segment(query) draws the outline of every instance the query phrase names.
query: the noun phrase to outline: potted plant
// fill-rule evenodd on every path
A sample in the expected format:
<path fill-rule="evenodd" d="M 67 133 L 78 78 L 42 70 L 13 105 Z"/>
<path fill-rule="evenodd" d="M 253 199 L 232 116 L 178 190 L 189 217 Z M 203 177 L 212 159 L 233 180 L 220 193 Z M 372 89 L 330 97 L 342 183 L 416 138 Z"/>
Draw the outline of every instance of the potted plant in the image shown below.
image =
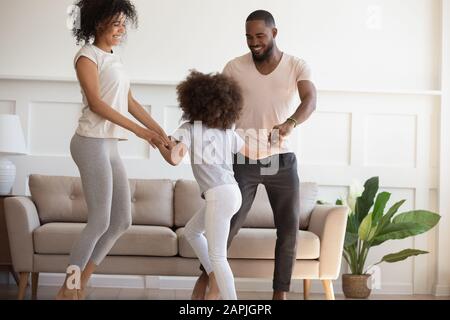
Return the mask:
<path fill-rule="evenodd" d="M 431 229 L 438 223 L 440 216 L 436 213 L 424 210 L 415 210 L 401 213 L 397 212 L 405 200 L 397 202 L 385 212 L 385 207 L 391 196 L 389 192 L 378 192 L 379 184 L 379 177 L 374 177 L 367 180 L 364 185 L 364 190 L 360 196 L 352 198 L 352 189 L 347 204 L 351 211 L 348 218 L 345 239 L 343 256 L 350 268 L 351 274 L 343 274 L 343 292 L 347 298 L 367 298 L 372 290 L 367 287 L 367 281 L 370 276 L 366 267 L 366 260 L 370 249 L 389 240 L 402 239 L 424 233 Z M 383 262 L 391 263 L 404 260 L 409 257 L 424 254 L 429 252 L 415 249 L 405 249 L 398 252 L 385 255 L 382 259 L 370 267 Z M 343 200 L 338 200 L 336 204 L 343 204 Z"/>

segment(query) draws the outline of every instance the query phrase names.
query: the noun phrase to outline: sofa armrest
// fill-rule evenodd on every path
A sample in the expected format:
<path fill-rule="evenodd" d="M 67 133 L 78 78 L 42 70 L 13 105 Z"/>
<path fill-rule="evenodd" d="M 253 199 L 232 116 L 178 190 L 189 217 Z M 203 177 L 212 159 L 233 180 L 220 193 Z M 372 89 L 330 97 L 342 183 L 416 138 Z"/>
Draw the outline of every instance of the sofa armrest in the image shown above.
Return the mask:
<path fill-rule="evenodd" d="M 312 213 L 308 230 L 316 234 L 320 239 L 319 275 L 321 279 L 337 279 L 339 275 L 342 258 L 343 247 L 344 243 L 347 220 L 349 209 L 345 206 L 335 206 L 317 205 Z"/>
<path fill-rule="evenodd" d="M 15 272 L 33 272 L 33 258 L 34 254 L 33 231 L 40 226 L 40 223 L 36 207 L 29 197 L 13 197 L 5 199 L 5 214 L 12 261 Z"/>

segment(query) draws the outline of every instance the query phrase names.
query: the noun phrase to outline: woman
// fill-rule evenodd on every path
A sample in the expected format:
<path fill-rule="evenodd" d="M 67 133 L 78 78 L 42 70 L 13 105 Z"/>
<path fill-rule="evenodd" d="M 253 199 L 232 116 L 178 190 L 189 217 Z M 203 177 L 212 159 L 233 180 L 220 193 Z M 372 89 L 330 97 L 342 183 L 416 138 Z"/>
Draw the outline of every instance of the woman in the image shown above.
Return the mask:
<path fill-rule="evenodd" d="M 91 275 L 110 250 L 116 241 L 130 227 L 131 219 L 130 191 L 126 173 L 118 152 L 118 140 L 127 140 L 126 130 L 149 142 L 154 148 L 156 144 L 169 145 L 169 139 L 162 129 L 133 97 L 130 88 L 130 83 L 119 57 L 114 52 L 112 48 L 120 44 L 126 32 L 128 22 L 137 25 L 137 15 L 134 5 L 128 0 L 78 0 L 76 4 L 79 8 L 79 28 L 72 31 L 78 43 L 84 42 L 84 45 L 74 58 L 74 65 L 82 91 L 84 108 L 79 124 L 70 146 L 71 154 L 79 169 L 88 210 L 88 222 L 80 237 L 72 248 L 66 280 L 57 295 L 57 299 L 79 299 L 84 297 L 84 290 Z M 123 116 L 128 110 L 144 127 Z"/>

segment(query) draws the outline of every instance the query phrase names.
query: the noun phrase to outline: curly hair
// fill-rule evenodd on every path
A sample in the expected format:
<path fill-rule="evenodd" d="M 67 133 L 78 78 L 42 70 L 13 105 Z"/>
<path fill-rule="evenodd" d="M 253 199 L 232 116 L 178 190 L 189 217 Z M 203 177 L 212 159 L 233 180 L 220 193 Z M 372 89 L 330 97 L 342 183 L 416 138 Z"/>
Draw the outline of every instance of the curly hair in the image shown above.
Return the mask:
<path fill-rule="evenodd" d="M 138 21 L 137 13 L 134 5 L 128 0 L 76 0 L 75 4 L 73 4 L 79 8 L 79 16 L 75 18 L 79 19 L 79 26 L 74 28 L 72 31 L 75 38 L 76 38 L 77 44 L 83 43 L 88 43 L 95 38 L 98 28 L 102 26 L 106 22 L 108 22 L 119 14 L 123 13 L 132 26 L 137 27 Z M 76 14 L 76 12 L 72 12 L 72 14 Z"/>
<path fill-rule="evenodd" d="M 219 73 L 211 74 L 204 74 L 198 71 L 192 70 L 186 79 L 177 86 L 178 101 L 183 112 L 183 119 L 191 122 L 200 121 L 210 128 L 224 129 L 229 129 L 239 118 L 242 108 L 243 100 L 240 88 L 236 81 L 227 76 Z"/>

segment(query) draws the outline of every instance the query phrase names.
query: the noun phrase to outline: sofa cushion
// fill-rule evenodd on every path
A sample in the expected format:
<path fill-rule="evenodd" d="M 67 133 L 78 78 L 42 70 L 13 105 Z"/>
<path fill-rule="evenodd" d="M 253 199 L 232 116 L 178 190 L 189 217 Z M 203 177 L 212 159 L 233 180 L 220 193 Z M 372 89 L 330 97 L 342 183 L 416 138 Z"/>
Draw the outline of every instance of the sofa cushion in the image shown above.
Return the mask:
<path fill-rule="evenodd" d="M 177 236 L 170 228 L 158 226 L 131 226 L 119 239 L 113 247 L 109 255 L 142 256 L 176 256 L 178 251 Z M 42 254 L 70 254 L 74 241 L 78 239 L 85 225 L 84 223 L 48 223 L 35 230 L 33 234 L 35 253 Z"/>
<path fill-rule="evenodd" d="M 32 198 L 38 210 L 40 221 L 44 224 L 50 222 L 87 222 L 87 207 L 85 202 L 80 178 L 55 176 L 31 175 L 29 181 L 29 185 Z M 144 180 L 130 179 L 130 183 L 132 219 L 134 225 L 151 225 L 173 227 L 173 182 L 170 180 Z"/>
<path fill-rule="evenodd" d="M 185 180 L 181 179 L 181 180 L 176 181 L 174 191 L 174 222 L 176 227 L 184 227 L 189 220 L 201 207 L 204 203 L 204 201 L 201 197 L 201 195 L 198 183 L 195 181 L 189 180 Z"/>
<path fill-rule="evenodd" d="M 245 259 L 274 259 L 275 246 L 276 240 L 276 229 L 246 228 L 242 228 L 233 240 L 228 252 L 228 258 Z M 320 255 L 320 241 L 318 236 L 311 232 L 305 231 L 298 231 L 297 260 L 303 260 L 318 259 Z M 179 228 L 176 232 L 178 237 L 179 245 L 179 252 L 180 256 L 188 258 L 196 258 L 195 253 L 183 234 L 184 228 Z"/>
<path fill-rule="evenodd" d="M 29 186 L 33 202 L 36 205 L 41 223 L 54 222 L 86 222 L 87 216 L 87 209 L 81 184 L 80 178 L 73 177 L 30 175 L 29 180 Z"/>
<path fill-rule="evenodd" d="M 144 180 L 130 179 L 131 198 L 132 210 L 132 217 L 133 225 L 148 225 L 172 227 L 174 222 L 173 197 L 173 182 L 170 180 Z"/>
<path fill-rule="evenodd" d="M 175 223 L 175 227 L 183 227 L 195 213 L 204 204 L 204 200 L 200 197 L 200 193 L 198 185 L 195 181 L 182 180 L 178 180 L 175 185 L 174 197 Z M 273 214 L 264 185 L 259 185 L 255 199 L 243 227 L 260 228 L 274 228 Z M 308 228 L 311 213 L 315 205 L 318 189 L 317 184 L 308 182 L 304 182 L 300 184 L 300 229 L 305 230 Z"/>

